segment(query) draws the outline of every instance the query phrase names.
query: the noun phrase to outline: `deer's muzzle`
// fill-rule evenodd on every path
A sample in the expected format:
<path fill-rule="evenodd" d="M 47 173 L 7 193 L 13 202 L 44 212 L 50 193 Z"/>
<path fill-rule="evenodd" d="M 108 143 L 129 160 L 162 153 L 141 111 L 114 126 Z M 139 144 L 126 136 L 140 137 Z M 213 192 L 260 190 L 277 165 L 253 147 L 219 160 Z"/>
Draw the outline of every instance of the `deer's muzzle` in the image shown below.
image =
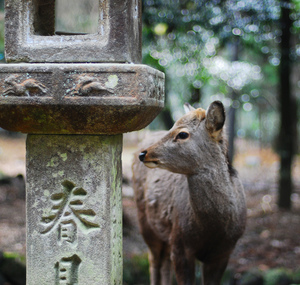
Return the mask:
<path fill-rule="evenodd" d="M 149 158 L 149 154 L 147 150 L 144 151 L 142 151 L 139 155 L 139 160 L 145 164 L 145 166 L 149 167 L 150 168 L 154 168 L 158 167 L 158 160 L 155 158 L 151 157 L 151 154 Z"/>

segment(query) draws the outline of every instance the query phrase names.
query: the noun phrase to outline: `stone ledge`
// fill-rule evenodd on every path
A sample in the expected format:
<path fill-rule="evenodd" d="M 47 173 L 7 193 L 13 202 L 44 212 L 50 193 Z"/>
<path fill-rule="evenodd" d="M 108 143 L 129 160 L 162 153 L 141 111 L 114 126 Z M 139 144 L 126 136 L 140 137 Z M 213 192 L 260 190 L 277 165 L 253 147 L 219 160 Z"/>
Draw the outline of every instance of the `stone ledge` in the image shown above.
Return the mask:
<path fill-rule="evenodd" d="M 146 65 L 122 64 L 2 64 L 0 68 L 0 127 L 12 131 L 18 131 L 26 133 L 53 134 L 112 134 L 123 133 L 140 129 L 148 125 L 162 109 L 164 104 L 164 74 Z"/>

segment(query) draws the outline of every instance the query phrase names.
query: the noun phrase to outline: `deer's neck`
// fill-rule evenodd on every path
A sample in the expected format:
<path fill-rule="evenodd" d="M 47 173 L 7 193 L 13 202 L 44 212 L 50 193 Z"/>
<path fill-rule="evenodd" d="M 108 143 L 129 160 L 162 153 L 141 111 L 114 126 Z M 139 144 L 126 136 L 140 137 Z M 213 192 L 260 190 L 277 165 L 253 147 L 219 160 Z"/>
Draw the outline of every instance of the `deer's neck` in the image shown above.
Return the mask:
<path fill-rule="evenodd" d="M 232 182 L 231 183 L 230 175 L 228 171 L 227 166 L 223 165 L 224 169 L 216 167 L 211 167 L 200 169 L 197 174 L 189 176 L 188 179 L 190 196 L 190 200 L 191 206 L 194 211 L 196 215 L 206 216 L 214 218 L 215 215 L 222 217 L 227 217 L 231 214 L 234 209 L 235 205 L 235 200 Z"/>

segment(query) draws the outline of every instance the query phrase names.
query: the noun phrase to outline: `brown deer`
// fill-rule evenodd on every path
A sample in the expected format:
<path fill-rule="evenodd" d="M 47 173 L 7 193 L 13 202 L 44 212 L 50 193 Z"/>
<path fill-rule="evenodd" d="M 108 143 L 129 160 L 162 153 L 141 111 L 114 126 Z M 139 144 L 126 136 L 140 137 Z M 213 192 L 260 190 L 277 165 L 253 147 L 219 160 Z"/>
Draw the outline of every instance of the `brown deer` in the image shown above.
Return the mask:
<path fill-rule="evenodd" d="M 171 268 L 173 263 L 178 285 L 194 284 L 195 278 L 195 259 L 201 260 L 202 266 L 202 283 L 206 285 L 215 285 L 219 284 L 228 262 L 231 253 L 244 230 L 246 221 L 246 208 L 243 187 L 237 173 L 228 162 L 226 142 L 223 129 L 225 118 L 224 108 L 222 102 L 216 101 L 209 106 L 207 111 L 186 106 L 190 111 L 176 122 L 170 131 L 151 134 L 151 138 L 146 139 L 141 153 L 136 155 L 133 164 L 133 185 L 138 211 L 138 216 L 141 232 L 149 248 L 149 256 L 151 285 L 171 285 Z"/>

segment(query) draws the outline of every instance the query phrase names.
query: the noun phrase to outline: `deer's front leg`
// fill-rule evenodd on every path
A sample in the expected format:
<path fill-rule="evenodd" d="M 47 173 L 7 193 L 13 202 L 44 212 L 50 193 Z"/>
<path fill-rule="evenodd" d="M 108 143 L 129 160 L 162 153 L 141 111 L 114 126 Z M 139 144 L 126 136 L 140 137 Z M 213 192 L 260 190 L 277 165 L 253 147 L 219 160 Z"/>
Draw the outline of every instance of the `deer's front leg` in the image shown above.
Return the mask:
<path fill-rule="evenodd" d="M 183 242 L 179 241 L 177 241 L 177 242 L 173 244 L 171 258 L 174 265 L 175 272 L 178 285 L 194 285 L 195 281 L 195 257 L 190 253 L 186 250 L 185 250 Z"/>
<path fill-rule="evenodd" d="M 224 272 L 226 268 L 228 262 L 229 256 L 226 256 L 210 262 L 211 263 L 204 263 L 203 266 L 203 276 L 202 280 L 204 280 L 204 285 L 217 285 L 221 284 L 221 280 Z"/>

